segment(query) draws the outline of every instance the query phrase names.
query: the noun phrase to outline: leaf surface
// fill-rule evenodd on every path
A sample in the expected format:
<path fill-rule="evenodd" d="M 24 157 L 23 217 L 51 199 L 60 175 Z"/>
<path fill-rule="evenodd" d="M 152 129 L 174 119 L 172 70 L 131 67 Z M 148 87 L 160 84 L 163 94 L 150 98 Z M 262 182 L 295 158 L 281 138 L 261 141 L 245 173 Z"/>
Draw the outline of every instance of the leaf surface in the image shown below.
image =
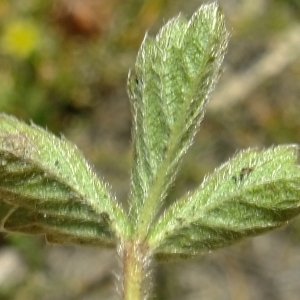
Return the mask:
<path fill-rule="evenodd" d="M 58 138 L 44 130 L 34 125 L 30 126 L 2 113 L 0 119 L 0 213 L 1 231 L 15 231 L 23 233 L 45 234 L 49 242 L 88 244 L 97 244 L 111 246 L 116 243 L 116 236 L 125 235 L 130 231 L 126 216 L 116 202 L 110 195 L 106 187 L 98 178 L 87 163 L 78 149 L 72 144 L 63 138 Z"/>
<path fill-rule="evenodd" d="M 128 82 L 128 90 L 133 112 L 133 141 L 134 147 L 131 194 L 131 213 L 134 218 L 141 220 L 143 229 L 149 227 L 152 219 L 160 207 L 169 187 L 173 181 L 183 155 L 191 144 L 203 115 L 208 98 L 219 76 L 220 68 L 227 45 L 228 35 L 225 26 L 224 17 L 217 4 L 202 5 L 189 21 L 180 16 L 168 22 L 154 39 L 146 36 L 138 54 L 134 70 L 130 72 Z"/>
<path fill-rule="evenodd" d="M 294 145 L 284 145 L 262 151 L 255 149 L 243 151 L 230 160 L 205 179 L 201 186 L 192 193 L 183 197 L 170 207 L 151 230 L 147 238 L 151 247 L 156 248 L 158 256 L 166 257 L 180 255 L 187 256 L 204 253 L 216 248 L 222 247 L 233 243 L 245 237 L 257 235 L 283 225 L 300 213 L 300 167 L 296 163 L 298 148 Z"/>

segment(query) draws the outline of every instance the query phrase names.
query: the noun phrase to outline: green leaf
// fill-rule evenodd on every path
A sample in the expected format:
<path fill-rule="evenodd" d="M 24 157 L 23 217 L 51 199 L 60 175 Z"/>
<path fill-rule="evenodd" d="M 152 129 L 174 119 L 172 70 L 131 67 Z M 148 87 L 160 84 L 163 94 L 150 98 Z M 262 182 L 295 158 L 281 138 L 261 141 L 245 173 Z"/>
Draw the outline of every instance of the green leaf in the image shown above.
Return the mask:
<path fill-rule="evenodd" d="M 62 243 L 95 244 L 110 246 L 116 244 L 116 236 L 126 236 L 130 230 L 127 218 L 114 199 L 112 199 L 106 187 L 99 180 L 76 147 L 63 138 L 58 138 L 44 130 L 34 125 L 30 126 L 2 113 L 0 119 L 0 213 L 1 231 L 15 231 L 23 233 L 45 234 L 49 242 Z"/>
<path fill-rule="evenodd" d="M 136 220 L 139 216 L 144 231 L 148 229 L 152 220 L 174 179 L 182 157 L 191 144 L 203 115 L 208 98 L 219 76 L 220 68 L 227 45 L 228 35 L 225 26 L 224 17 L 217 4 L 202 5 L 189 21 L 180 16 L 168 22 L 154 39 L 146 36 L 138 54 L 134 70 L 129 74 L 128 89 L 133 111 L 133 127 L 134 159 L 132 172 L 131 201 L 131 214 Z"/>
<path fill-rule="evenodd" d="M 154 248 L 159 256 L 168 256 L 201 254 L 217 248 L 231 244 L 245 237 L 257 235 L 283 225 L 300 213 L 300 167 L 296 163 L 298 147 L 294 145 L 287 145 L 268 149 L 264 151 L 253 149 L 241 152 L 218 169 L 211 175 L 206 178 L 200 187 L 191 194 L 185 196 L 169 208 L 152 229 L 147 237 L 150 247 Z"/>

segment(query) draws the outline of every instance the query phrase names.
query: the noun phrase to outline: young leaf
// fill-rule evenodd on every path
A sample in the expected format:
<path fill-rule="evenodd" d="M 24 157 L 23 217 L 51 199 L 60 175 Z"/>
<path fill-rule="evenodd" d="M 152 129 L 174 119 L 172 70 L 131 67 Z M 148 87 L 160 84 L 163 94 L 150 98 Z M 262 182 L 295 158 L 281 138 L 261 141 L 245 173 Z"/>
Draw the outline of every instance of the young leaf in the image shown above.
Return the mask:
<path fill-rule="evenodd" d="M 131 199 L 131 212 L 134 218 L 140 218 L 142 226 L 141 231 L 147 231 L 152 220 L 166 194 L 168 188 L 172 182 L 182 157 L 192 142 L 195 133 L 202 118 L 208 98 L 218 78 L 222 61 L 227 44 L 228 34 L 226 30 L 223 15 L 217 4 L 202 5 L 188 22 L 181 16 L 172 20 L 165 25 L 154 39 L 146 36 L 137 57 L 135 68 L 129 75 L 128 84 L 129 95 L 132 105 L 133 121 L 134 157 L 132 174 Z"/>
<path fill-rule="evenodd" d="M 169 208 L 149 233 L 148 240 L 150 247 L 156 248 L 158 256 L 192 255 L 206 252 L 210 250 L 228 245 L 245 237 L 257 235 L 283 225 L 300 212 L 300 167 L 296 163 L 298 148 L 292 144 L 268 149 L 264 151 L 254 149 L 241 152 L 218 169 L 211 175 L 206 178 L 200 187 L 191 194 L 184 197 Z"/>
<path fill-rule="evenodd" d="M 116 236 L 126 236 L 130 229 L 125 215 L 116 202 L 109 194 L 106 188 L 92 171 L 77 148 L 65 139 L 60 139 L 38 127 L 34 125 L 30 126 L 2 113 L 0 119 L 0 231 L 16 231 L 24 233 L 45 234 L 49 242 L 61 243 L 102 244 L 109 246 L 115 244 Z"/>

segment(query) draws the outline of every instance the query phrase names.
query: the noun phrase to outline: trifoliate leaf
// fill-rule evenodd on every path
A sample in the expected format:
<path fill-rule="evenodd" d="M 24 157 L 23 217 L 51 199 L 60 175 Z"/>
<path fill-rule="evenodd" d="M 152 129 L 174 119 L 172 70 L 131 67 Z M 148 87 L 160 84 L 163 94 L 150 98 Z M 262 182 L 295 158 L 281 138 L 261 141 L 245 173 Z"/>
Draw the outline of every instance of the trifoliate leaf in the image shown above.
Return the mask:
<path fill-rule="evenodd" d="M 2 113 L 0 119 L 0 213 L 1 231 L 15 231 L 23 233 L 44 234 L 50 242 L 67 243 L 113 245 L 116 241 L 116 236 L 121 235 L 126 236 L 129 230 L 126 217 L 114 199 L 112 199 L 106 187 L 99 180 L 76 147 L 63 138 L 58 138 L 44 130 L 34 125 L 30 126 Z"/>
<path fill-rule="evenodd" d="M 201 186 L 191 194 L 185 196 L 170 207 L 151 230 L 147 238 L 151 247 L 156 248 L 157 254 L 162 256 L 191 255 L 204 253 L 213 249 L 225 246 L 249 236 L 257 235 L 283 225 L 300 213 L 300 167 L 296 163 L 298 147 L 293 145 L 287 145 L 268 149 L 264 151 L 259 151 L 255 149 L 243 151 L 230 160 L 205 179 Z"/>
<path fill-rule="evenodd" d="M 138 54 L 134 70 L 129 74 L 128 85 L 129 95 L 132 105 L 133 121 L 134 157 L 132 176 L 132 191 L 131 213 L 137 218 L 138 214 L 141 221 L 148 226 L 165 196 L 167 190 L 174 178 L 180 162 L 183 155 L 191 144 L 204 112 L 205 105 L 212 90 L 218 78 L 222 61 L 227 44 L 228 34 L 226 30 L 223 15 L 217 4 L 202 5 L 189 21 L 180 16 L 168 22 L 161 30 L 155 38 L 146 36 Z"/>

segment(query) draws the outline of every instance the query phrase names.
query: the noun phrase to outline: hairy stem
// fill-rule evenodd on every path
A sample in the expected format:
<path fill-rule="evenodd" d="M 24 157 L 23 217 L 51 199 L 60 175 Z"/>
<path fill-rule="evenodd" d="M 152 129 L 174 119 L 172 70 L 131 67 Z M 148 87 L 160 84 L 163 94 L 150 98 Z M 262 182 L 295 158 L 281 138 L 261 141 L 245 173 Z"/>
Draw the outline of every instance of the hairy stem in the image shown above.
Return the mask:
<path fill-rule="evenodd" d="M 121 289 L 120 287 L 121 300 L 145 300 L 149 298 L 151 282 L 151 277 L 152 263 L 151 254 L 146 244 L 135 241 L 130 240 L 121 244 L 119 248 L 119 254 L 121 258 L 122 270 L 120 281 Z"/>

